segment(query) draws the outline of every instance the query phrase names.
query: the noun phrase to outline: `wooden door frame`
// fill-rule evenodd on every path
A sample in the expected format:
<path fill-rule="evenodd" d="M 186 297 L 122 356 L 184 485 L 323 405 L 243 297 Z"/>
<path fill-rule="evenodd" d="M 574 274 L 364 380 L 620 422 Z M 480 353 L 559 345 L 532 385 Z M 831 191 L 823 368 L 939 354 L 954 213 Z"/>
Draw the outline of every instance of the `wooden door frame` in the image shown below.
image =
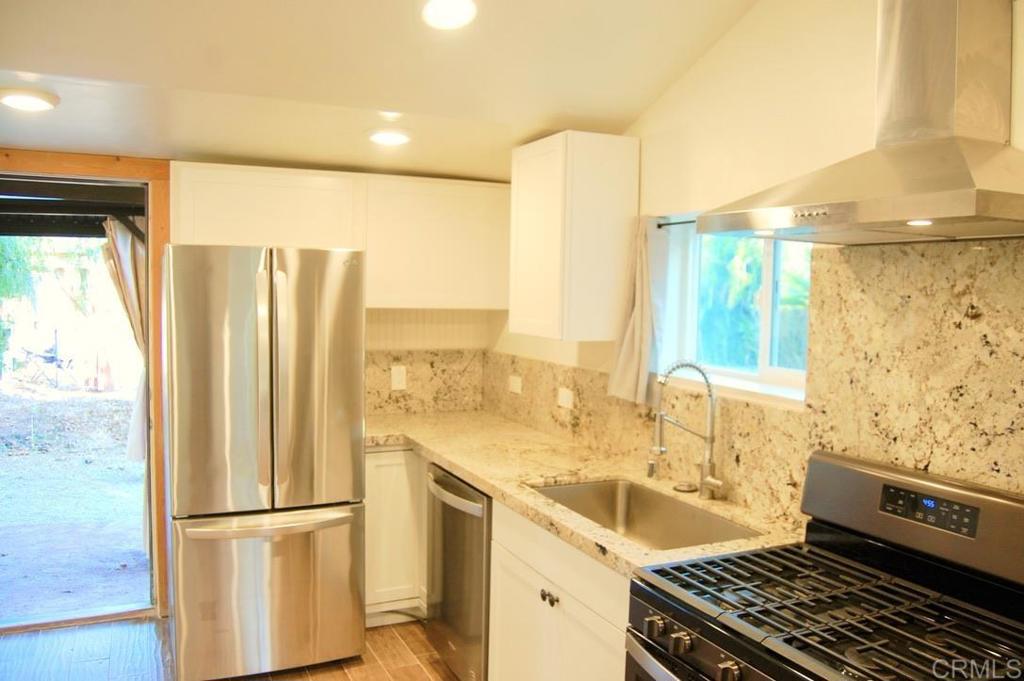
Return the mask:
<path fill-rule="evenodd" d="M 169 160 L 0 148 L 0 173 L 9 173 L 142 182 L 147 185 L 147 250 L 148 322 L 147 375 L 149 382 L 149 411 L 150 521 L 154 607 L 158 616 L 166 616 L 168 603 L 167 536 L 162 410 L 160 397 L 162 393 L 161 321 L 162 275 L 162 253 L 169 236 Z"/>

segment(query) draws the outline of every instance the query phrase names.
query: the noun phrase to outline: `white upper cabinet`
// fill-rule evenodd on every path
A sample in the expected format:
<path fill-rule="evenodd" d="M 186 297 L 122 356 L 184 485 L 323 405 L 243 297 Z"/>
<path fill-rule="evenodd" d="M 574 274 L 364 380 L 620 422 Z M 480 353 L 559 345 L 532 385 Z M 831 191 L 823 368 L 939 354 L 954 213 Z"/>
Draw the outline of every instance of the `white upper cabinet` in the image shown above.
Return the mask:
<path fill-rule="evenodd" d="M 171 243 L 363 249 L 365 245 L 365 176 L 351 173 L 181 162 L 171 162 Z"/>
<path fill-rule="evenodd" d="M 365 301 L 368 308 L 502 309 L 508 308 L 509 185 L 500 183 L 183 162 L 171 164 L 171 243 L 361 249 L 367 252 Z"/>
<path fill-rule="evenodd" d="M 419 308 L 508 309 L 509 184 L 392 176 L 368 176 L 367 225 L 367 306 L 377 308 Z"/>
<path fill-rule="evenodd" d="M 566 131 L 517 148 L 513 153 L 509 311 L 510 332 L 572 341 L 607 341 L 619 338 L 628 291 L 632 239 L 638 214 L 639 188 L 639 140 L 631 137 L 572 131 Z"/>

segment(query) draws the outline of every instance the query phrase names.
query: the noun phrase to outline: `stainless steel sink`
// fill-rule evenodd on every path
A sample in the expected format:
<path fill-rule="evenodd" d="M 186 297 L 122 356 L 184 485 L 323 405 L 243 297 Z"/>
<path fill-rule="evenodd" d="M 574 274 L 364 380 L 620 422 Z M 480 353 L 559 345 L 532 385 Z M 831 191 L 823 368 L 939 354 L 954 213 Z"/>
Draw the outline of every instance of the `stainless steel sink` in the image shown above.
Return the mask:
<path fill-rule="evenodd" d="M 759 533 L 716 515 L 649 488 L 624 480 L 611 480 L 541 487 L 537 488 L 540 493 L 597 523 L 649 548 L 658 549 L 670 549 L 754 537 Z"/>

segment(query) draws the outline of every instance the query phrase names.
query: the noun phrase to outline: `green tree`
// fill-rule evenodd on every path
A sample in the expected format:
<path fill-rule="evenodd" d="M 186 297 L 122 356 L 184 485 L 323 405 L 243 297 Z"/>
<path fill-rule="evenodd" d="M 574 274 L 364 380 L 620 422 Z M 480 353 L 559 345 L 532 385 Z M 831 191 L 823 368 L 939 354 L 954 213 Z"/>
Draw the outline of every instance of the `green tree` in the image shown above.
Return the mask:
<path fill-rule="evenodd" d="M 701 248 L 698 296 L 698 328 L 697 349 L 698 361 L 716 366 L 749 369 L 757 369 L 761 318 L 758 298 L 762 276 L 763 242 L 757 239 L 722 236 L 703 236 L 700 241 Z"/>
<path fill-rule="evenodd" d="M 34 294 L 34 290 L 32 273 L 38 262 L 38 254 L 34 247 L 36 240 L 7 236 L 0 236 L 0 377 L 3 372 L 3 357 L 6 352 L 11 332 L 10 322 L 3 316 L 3 302 L 7 299 L 30 297 Z"/>

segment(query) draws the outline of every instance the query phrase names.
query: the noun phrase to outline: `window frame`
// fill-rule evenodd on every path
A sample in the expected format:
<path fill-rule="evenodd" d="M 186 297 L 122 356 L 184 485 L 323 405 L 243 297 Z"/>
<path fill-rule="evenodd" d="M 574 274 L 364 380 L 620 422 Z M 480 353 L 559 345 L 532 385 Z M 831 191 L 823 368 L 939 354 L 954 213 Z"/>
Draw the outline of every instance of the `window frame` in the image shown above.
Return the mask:
<path fill-rule="evenodd" d="M 652 263 L 652 281 L 663 286 L 662 318 L 668 322 L 658 327 L 658 352 L 654 353 L 655 373 L 663 371 L 669 362 L 662 358 L 667 354 L 692 361 L 697 358 L 699 276 L 702 235 L 696 233 L 695 222 L 690 218 L 686 220 L 658 220 L 655 231 L 667 232 L 654 238 L 664 244 L 662 261 Z M 753 392 L 778 397 L 803 399 L 806 383 L 806 371 L 775 366 L 771 364 L 772 337 L 776 322 L 773 308 L 775 289 L 776 241 L 762 238 L 764 249 L 762 256 L 762 284 L 757 298 L 761 320 L 758 341 L 758 366 L 755 372 L 713 365 L 704 365 L 715 384 L 741 392 Z M 658 253 L 657 240 L 650 252 Z M 672 243 L 679 238 L 682 243 Z"/>

